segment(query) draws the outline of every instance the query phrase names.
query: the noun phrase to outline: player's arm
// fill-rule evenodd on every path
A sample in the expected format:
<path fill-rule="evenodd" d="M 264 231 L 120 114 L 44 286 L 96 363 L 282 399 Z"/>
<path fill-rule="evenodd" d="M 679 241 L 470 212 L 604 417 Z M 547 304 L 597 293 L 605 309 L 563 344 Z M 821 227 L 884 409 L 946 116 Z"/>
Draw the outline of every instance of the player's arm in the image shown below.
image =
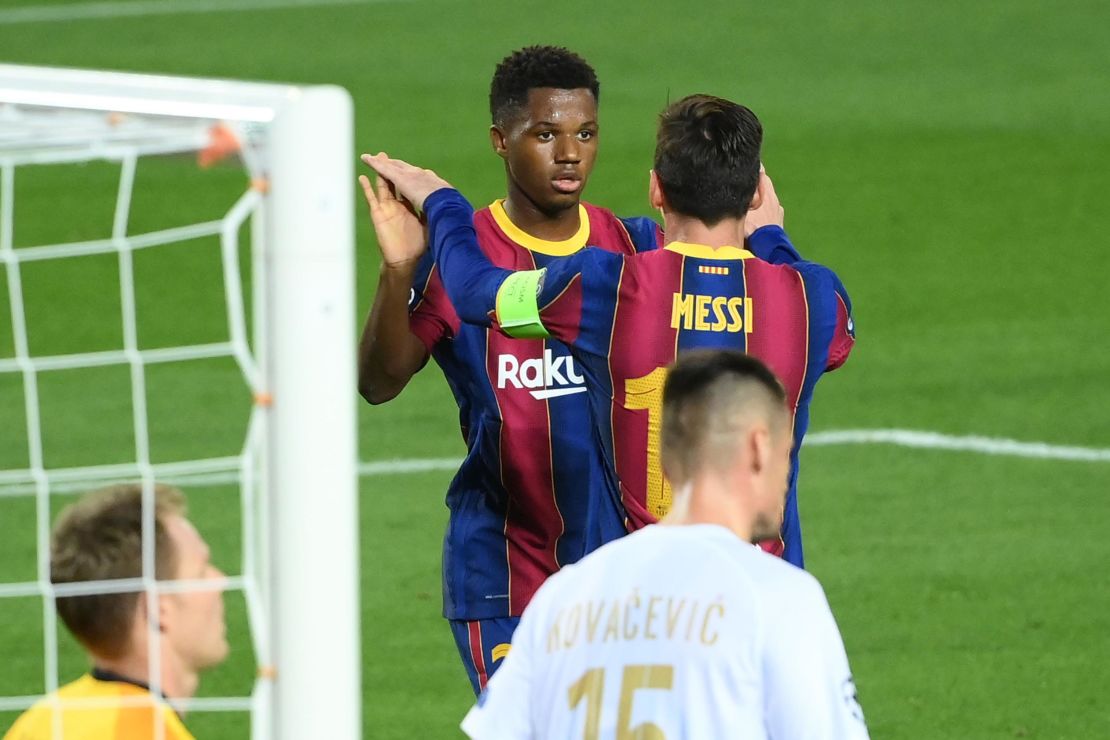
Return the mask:
<path fill-rule="evenodd" d="M 406 226 L 415 217 L 400 215 L 398 195 L 424 211 L 428 224 L 428 237 L 443 285 L 460 318 L 466 322 L 481 325 L 489 325 L 501 284 L 514 272 L 493 266 L 481 251 L 473 225 L 473 210 L 469 203 L 447 182 L 430 170 L 422 169 L 380 153 L 374 156 L 363 155 L 361 160 L 377 172 L 384 187 L 372 188 L 364 175 L 360 179 L 380 244 L 410 244 L 413 237 Z"/>
<path fill-rule="evenodd" d="M 785 609 L 779 608 L 768 614 L 768 627 L 765 632 L 764 659 L 764 715 L 768 737 L 774 740 L 803 737 L 815 740 L 867 740 L 868 734 L 840 634 L 823 592 L 815 579 L 805 582 L 807 587 L 790 598 Z"/>
<path fill-rule="evenodd" d="M 654 251 L 664 245 L 664 235 L 662 229 L 652 218 L 642 217 L 628 217 L 619 219 L 627 232 L 636 252 Z"/>
<path fill-rule="evenodd" d="M 784 211 L 771 179 L 761 167 L 754 208 L 750 209 L 745 219 L 745 233 L 749 248 L 757 257 L 773 264 L 788 264 L 816 280 L 825 299 L 825 313 L 834 324 L 828 349 L 828 360 L 825 371 L 837 370 L 847 359 L 855 343 L 855 329 L 850 298 L 840 279 L 830 268 L 803 260 L 783 229 Z"/>
<path fill-rule="evenodd" d="M 411 331 L 409 316 L 409 302 L 419 264 L 426 251 L 426 241 L 422 225 L 406 203 L 393 197 L 386 182 L 379 178 L 376 197 L 370 211 L 379 237 L 382 261 L 374 301 L 363 328 L 358 349 L 358 373 L 359 393 L 371 404 L 383 403 L 395 397 L 428 360 L 428 349 L 422 340 Z M 359 179 L 365 193 L 373 192 L 369 179 L 364 176 Z"/>
<path fill-rule="evenodd" d="M 621 256 L 594 248 L 588 248 L 569 256 L 553 260 L 547 267 L 537 270 L 510 271 L 494 266 L 478 246 L 472 224 L 473 214 L 470 204 L 455 190 L 444 189 L 432 194 L 425 202 L 431 245 L 446 289 L 461 318 L 467 322 L 493 326 L 504 335 L 516 338 L 555 338 L 567 344 L 579 345 L 582 335 L 594 336 L 593 322 L 587 321 L 583 298 L 583 283 L 591 278 L 599 285 L 614 265 L 622 262 Z"/>
<path fill-rule="evenodd" d="M 415 373 L 421 369 L 428 359 L 428 351 L 425 345 L 410 329 L 408 306 L 414 270 L 388 268 L 383 262 L 374 301 L 363 327 L 358 350 L 358 385 L 360 395 L 371 404 L 383 403 L 397 396 Z"/>
<path fill-rule="evenodd" d="M 784 229 L 784 209 L 779 200 L 772 181 L 761 166 L 759 181 L 753 202 L 756 206 L 750 209 L 746 215 L 744 225 L 747 248 L 760 259 L 773 264 L 792 264 L 801 260 L 801 256 L 788 237 Z"/>
<path fill-rule="evenodd" d="M 844 364 L 854 347 L 856 334 L 851 300 L 841 280 L 830 268 L 813 262 L 799 261 L 792 266 L 801 273 L 805 282 L 811 321 L 822 329 L 818 336 L 827 337 L 827 346 L 811 347 L 811 351 L 821 352 L 827 350 L 827 360 L 823 371 L 828 372 L 837 369 Z"/>
<path fill-rule="evenodd" d="M 473 224 L 473 208 L 459 192 L 434 173 L 382 155 L 362 159 L 395 185 L 398 191 L 424 210 L 428 225 L 428 240 L 446 292 L 460 319 L 468 323 L 485 326 L 491 325 L 507 336 L 521 338 L 542 338 L 550 336 L 571 343 L 578 333 L 581 302 L 569 299 L 581 295 L 583 266 L 594 260 L 599 251 L 590 249 L 556 261 L 548 269 L 513 271 L 494 266 L 481 250 Z M 379 204 L 394 196 L 388 189 L 375 192 L 364 186 L 376 230 L 384 210 Z M 379 241 L 389 241 L 396 226 L 384 221 L 379 231 Z M 541 319 L 541 311 L 552 318 L 550 326 Z"/>
<path fill-rule="evenodd" d="M 833 295 L 833 309 L 835 313 L 835 324 L 829 350 L 829 359 L 825 371 L 832 371 L 842 366 L 847 359 L 855 343 L 855 325 L 852 313 L 852 304 L 847 292 L 838 276 L 828 269 L 829 280 Z"/>

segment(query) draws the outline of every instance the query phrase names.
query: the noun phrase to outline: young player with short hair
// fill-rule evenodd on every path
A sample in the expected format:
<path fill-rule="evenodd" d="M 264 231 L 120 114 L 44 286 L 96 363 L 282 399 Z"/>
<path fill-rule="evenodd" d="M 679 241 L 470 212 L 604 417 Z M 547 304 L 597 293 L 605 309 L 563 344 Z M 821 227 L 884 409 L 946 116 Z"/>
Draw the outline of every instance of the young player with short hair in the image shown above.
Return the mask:
<path fill-rule="evenodd" d="M 418 207 L 425 207 L 433 250 L 445 285 L 463 320 L 494 326 L 510 336 L 553 337 L 569 344 L 590 390 L 596 439 L 620 485 L 621 502 L 634 530 L 654 521 L 668 511 L 672 494 L 659 465 L 659 412 L 666 369 L 680 352 L 697 347 L 736 348 L 764 359 L 784 382 L 793 414 L 794 446 L 780 553 L 793 564 L 804 565 L 796 497 L 797 455 L 808 423 L 810 399 L 820 376 L 844 363 L 855 340 L 850 304 L 839 278 L 828 268 L 802 260 L 787 243 L 774 251 L 774 265 L 743 248 L 750 208 L 762 209 L 764 199 L 778 209 L 772 184 L 760 168 L 761 124 L 748 108 L 712 96 L 690 96 L 666 108 L 661 117 L 650 187 L 651 205 L 663 211 L 666 240 L 663 250 L 624 256 L 589 249 L 536 270 L 514 272 L 491 265 L 476 247 L 467 202 L 436 174 L 381 155 L 363 159 Z M 381 217 L 400 208 L 383 181 L 376 195 L 365 177 L 362 181 L 384 249 L 398 248 L 410 235 L 392 232 Z"/>
<path fill-rule="evenodd" d="M 51 740 L 58 737 L 88 740 L 143 739 L 192 740 L 192 736 L 166 700 L 191 698 L 197 690 L 200 673 L 223 662 L 228 653 L 222 596 L 224 576 L 210 561 L 208 546 L 185 515 L 185 498 L 179 489 L 157 484 L 155 488 L 155 577 L 160 580 L 212 580 L 212 588 L 160 594 L 157 603 L 160 697 L 150 693 L 149 654 L 156 647 L 149 642 L 148 612 L 152 606 L 144 592 L 136 591 L 56 597 L 58 615 L 88 654 L 92 665 L 91 671 L 26 711 L 5 736 L 5 740 Z M 51 582 L 60 584 L 142 577 L 142 486 L 129 484 L 110 487 L 90 493 L 61 512 L 51 535 Z M 60 713 L 54 710 L 54 700 L 61 700 Z M 163 724 L 164 734 L 157 733 L 157 724 Z M 60 716 L 62 728 L 53 726 Z"/>
<path fill-rule="evenodd" d="M 790 468 L 791 422 L 785 391 L 769 369 L 757 359 L 733 350 L 696 350 L 681 356 L 668 376 L 663 393 L 662 461 L 675 492 L 674 506 L 662 522 L 607 545 L 549 579 L 526 610 L 505 664 L 461 725 L 472 738 L 658 737 L 847 740 L 862 740 L 868 736 L 841 637 L 820 585 L 813 577 L 747 544 L 778 532 Z"/>
<path fill-rule="evenodd" d="M 593 439 L 584 378 L 567 348 L 557 340 L 516 340 L 460 320 L 442 285 L 440 271 L 416 227 L 415 249 L 383 255 L 379 284 L 360 342 L 360 392 L 371 404 L 394 398 L 431 355 L 440 366 L 456 400 L 468 453 L 446 494 L 450 515 L 443 550 L 444 611 L 476 694 L 502 660 L 522 610 L 541 583 L 558 568 L 624 533 L 623 514 L 602 481 L 606 467 Z M 508 194 L 473 215 L 472 222 L 484 254 L 495 264 L 510 269 L 539 269 L 588 245 L 624 255 L 658 246 L 658 226 L 648 218 L 619 219 L 607 210 L 579 200 L 593 170 L 599 138 L 599 83 L 591 65 L 568 49 L 536 45 L 513 52 L 497 66 L 490 85 L 491 146 L 504 163 Z"/>

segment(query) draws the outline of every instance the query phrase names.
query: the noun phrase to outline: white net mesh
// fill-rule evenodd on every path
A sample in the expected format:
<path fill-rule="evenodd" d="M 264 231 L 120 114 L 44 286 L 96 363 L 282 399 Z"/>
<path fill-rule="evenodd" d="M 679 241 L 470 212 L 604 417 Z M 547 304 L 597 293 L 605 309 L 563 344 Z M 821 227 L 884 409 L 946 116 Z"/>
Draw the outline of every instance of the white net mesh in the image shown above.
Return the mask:
<path fill-rule="evenodd" d="M 154 581 L 153 483 L 179 484 L 190 495 L 191 508 L 208 489 L 224 498 L 203 506 L 214 511 L 238 510 L 238 568 L 228 577 L 225 588 L 242 595 L 254 666 L 269 667 L 267 518 L 261 498 L 264 494 L 268 398 L 261 359 L 263 281 L 250 273 L 259 270 L 262 218 L 266 200 L 264 128 L 254 123 L 231 127 L 213 119 L 121 114 L 0 103 L 0 258 L 10 312 L 10 336 L 0 334 L 0 405 L 8 454 L 0 460 L 0 501 L 33 500 L 35 578 L 0 582 L 0 612 L 10 616 L 20 610 L 5 605 L 30 598 L 41 600 L 41 690 L 0 697 L 0 711 L 21 711 L 72 677 L 62 653 L 72 642 L 60 636 L 54 609 L 55 596 L 140 590 L 154 604 L 161 593 L 213 588 L 210 581 Z M 121 481 L 141 482 L 144 487 L 143 578 L 52 586 L 50 582 L 49 528 L 66 495 Z M 18 181 L 35 182 L 35 169 L 67 164 L 65 186 L 77 190 L 103 188 L 105 165 L 115 169 L 114 196 L 103 204 L 110 211 L 110 232 L 98 238 L 58 239 L 44 244 L 16 237 L 23 220 L 49 222 L 71 216 L 42 208 L 43 199 L 28 185 L 28 208 L 21 210 Z M 190 318 L 159 304 L 159 294 L 205 277 L 136 267 L 137 255 L 169 250 L 179 257 L 186 252 L 217 252 L 206 257 L 219 266 L 203 274 L 218 274 L 223 296 L 214 294 L 211 284 L 190 290 L 189 312 L 224 317 L 223 336 L 213 341 L 172 342 L 200 332 L 156 330 Z M 66 285 L 67 267 L 31 280 L 34 296 L 28 295 L 28 273 L 39 265 L 95 259 L 103 276 L 103 259 L 115 259 L 119 298 L 102 302 L 111 306 L 118 300 L 117 326 L 104 332 L 119 341 L 104 348 L 105 341 L 81 342 L 80 330 L 86 308 L 91 315 L 101 311 L 81 300 L 82 288 Z M 232 139 L 247 144 L 237 152 L 248 177 L 238 176 L 240 193 L 226 205 L 221 216 L 157 229 L 136 230 L 131 224 L 190 212 L 184 204 L 194 192 L 229 191 L 228 167 L 212 170 L 214 186 L 199 177 L 194 155 L 219 156 Z M 214 446 L 165 441 L 156 455 L 151 434 L 158 408 L 180 418 L 187 413 L 193 430 L 218 427 L 222 440 L 243 429 L 238 448 L 216 457 L 195 455 Z M 201 696 L 182 704 L 190 714 L 229 711 L 251 713 L 252 735 L 266 737 L 270 670 L 252 671 L 257 677 L 250 692 L 237 696 Z M 82 398 L 85 373 L 101 369 L 114 375 L 127 398 L 81 402 L 66 409 L 67 423 L 44 424 L 44 409 L 58 407 L 56 400 L 44 403 L 45 382 L 57 397 Z M 220 370 L 190 383 L 197 397 L 174 404 L 174 382 L 163 381 L 150 386 L 160 368 L 223 361 Z M 116 453 L 120 445 L 105 444 L 97 409 L 129 407 L 130 453 L 121 460 Z M 137 172 L 153 161 L 165 191 L 143 198 L 158 214 L 135 219 Z M 226 392 L 211 392 L 216 408 L 205 408 L 211 383 L 238 384 L 254 403 L 220 407 Z M 101 344 L 93 349 L 55 351 L 67 341 L 35 341 L 35 330 L 75 340 L 73 345 Z M 159 650 L 150 650 L 150 684 L 159 689 Z M 111 449 L 112 462 L 65 464 Z M 158 641 L 157 609 L 150 609 L 149 637 Z M 62 230 L 80 234 L 88 232 L 75 221 Z M 6 619 L 18 640 L 19 619 Z M 25 525 L 8 515 L 5 529 Z M 192 178 L 188 188 L 175 190 L 174 183 Z M 25 460 L 20 464 L 12 450 L 25 449 Z M 30 223 L 27 234 L 50 230 Z M 83 171 L 84 163 L 100 163 L 94 172 Z M 21 642 L 29 654 L 35 641 Z M 228 376 L 229 361 L 239 379 Z M 193 255 L 181 264 L 200 263 Z M 78 295 L 66 300 L 68 286 Z"/>

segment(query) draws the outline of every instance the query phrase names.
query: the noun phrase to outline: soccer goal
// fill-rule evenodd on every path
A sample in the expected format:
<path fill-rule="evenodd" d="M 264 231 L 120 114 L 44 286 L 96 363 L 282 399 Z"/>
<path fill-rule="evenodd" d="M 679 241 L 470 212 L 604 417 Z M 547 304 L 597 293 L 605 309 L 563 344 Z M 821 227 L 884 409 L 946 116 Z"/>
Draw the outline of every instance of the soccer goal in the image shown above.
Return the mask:
<path fill-rule="evenodd" d="M 232 655 L 249 667 L 244 690 L 185 701 L 186 721 L 239 714 L 253 738 L 356 738 L 361 735 L 356 424 L 354 394 L 353 114 L 349 94 L 334 86 L 294 86 L 0 65 L 0 299 L 11 319 L 0 323 L 0 619 L 7 677 L 0 680 L 0 711 L 12 716 L 75 676 L 74 646 L 55 620 L 54 597 L 103 589 L 144 591 L 149 600 L 191 584 L 154 581 L 153 537 L 145 536 L 142 579 L 52 586 L 49 576 L 49 534 L 52 518 L 76 494 L 114 482 L 142 482 L 147 504 L 158 481 L 184 488 L 192 517 L 228 575 L 228 596 L 241 606 L 246 645 L 232 641 Z M 157 690 L 157 651 L 152 651 L 150 676 Z M 144 532 L 153 531 L 153 508 L 146 507 Z M 24 631 L 19 616 L 29 613 L 36 625 Z"/>

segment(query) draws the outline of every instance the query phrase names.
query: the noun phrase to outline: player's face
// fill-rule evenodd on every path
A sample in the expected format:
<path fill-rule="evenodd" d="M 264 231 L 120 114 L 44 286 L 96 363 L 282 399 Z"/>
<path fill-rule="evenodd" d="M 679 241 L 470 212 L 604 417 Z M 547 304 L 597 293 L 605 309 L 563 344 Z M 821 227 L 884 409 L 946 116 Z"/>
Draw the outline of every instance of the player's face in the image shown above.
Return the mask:
<path fill-rule="evenodd" d="M 176 548 L 177 562 L 177 580 L 207 580 L 212 582 L 212 588 L 164 595 L 163 627 L 169 646 L 189 669 L 199 671 L 216 665 L 226 658 L 229 648 L 226 638 L 223 598 L 225 575 L 210 562 L 208 546 L 191 523 L 182 517 L 177 515 L 168 517 L 165 523 L 166 529 Z"/>
<path fill-rule="evenodd" d="M 595 161 L 598 141 L 597 102 L 589 89 L 534 88 L 530 91 L 527 105 L 504 129 L 495 126 L 490 132 L 495 151 L 506 160 L 510 191 L 521 196 L 542 213 L 550 215 L 577 206 Z"/>

